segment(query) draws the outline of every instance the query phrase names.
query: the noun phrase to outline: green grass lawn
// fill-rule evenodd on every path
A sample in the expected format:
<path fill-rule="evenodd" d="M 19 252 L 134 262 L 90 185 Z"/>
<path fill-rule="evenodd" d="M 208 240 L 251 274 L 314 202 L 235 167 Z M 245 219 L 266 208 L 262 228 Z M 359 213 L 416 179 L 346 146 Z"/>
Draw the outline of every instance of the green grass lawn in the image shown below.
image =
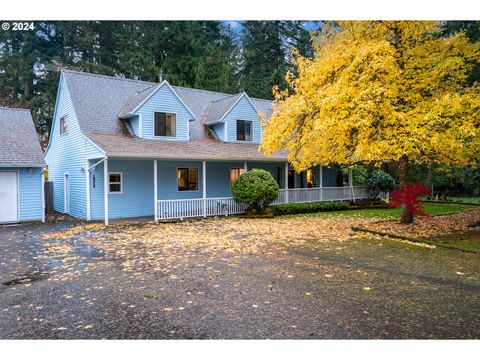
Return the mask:
<path fill-rule="evenodd" d="M 359 209 L 343 211 L 338 211 L 317 213 L 297 215 L 286 215 L 289 216 L 316 216 L 339 217 L 377 217 L 386 218 L 399 219 L 401 214 L 401 209 L 397 208 L 389 209 L 391 208 L 383 208 L 373 209 Z M 425 203 L 424 206 L 426 213 L 430 215 L 440 215 L 463 211 L 469 209 L 473 208 L 475 207 L 467 204 L 463 205 L 457 204 L 437 203 Z"/>
<path fill-rule="evenodd" d="M 476 253 L 480 253 L 480 246 L 479 235 L 474 233 L 456 233 L 454 234 L 449 234 L 443 235 L 439 237 L 429 241 L 429 243 L 439 246 L 452 249 L 456 249 L 469 252 Z"/>
<path fill-rule="evenodd" d="M 480 197 L 450 197 L 447 199 L 457 202 L 472 203 L 476 204 L 480 204 Z"/>

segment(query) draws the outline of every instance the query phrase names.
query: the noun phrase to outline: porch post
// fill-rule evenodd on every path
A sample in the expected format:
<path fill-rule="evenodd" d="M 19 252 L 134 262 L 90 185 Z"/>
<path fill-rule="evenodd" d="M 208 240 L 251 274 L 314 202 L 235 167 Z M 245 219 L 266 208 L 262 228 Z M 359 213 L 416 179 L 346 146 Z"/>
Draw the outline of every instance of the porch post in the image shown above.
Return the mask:
<path fill-rule="evenodd" d="M 91 208 L 90 201 L 91 203 L 90 194 L 90 177 L 89 160 L 86 160 L 85 175 L 86 173 L 86 217 L 87 221 L 91 221 Z"/>
<path fill-rule="evenodd" d="M 206 186 L 206 161 L 202 161 L 202 182 L 203 202 L 203 217 L 206 217 L 207 213 L 207 205 Z"/>
<path fill-rule="evenodd" d="M 158 191 L 157 180 L 158 182 L 157 173 L 158 173 L 157 166 L 157 160 L 154 160 L 154 164 L 153 162 L 154 168 L 154 212 L 154 220 L 157 221 L 158 219 L 158 206 L 157 202 L 158 198 Z"/>
<path fill-rule="evenodd" d="M 45 222 L 45 180 L 45 169 L 43 168 L 41 168 L 41 178 L 42 196 L 42 222 Z"/>
<path fill-rule="evenodd" d="M 243 168 L 244 166 L 244 171 L 247 172 L 248 170 L 247 163 L 248 162 L 244 161 L 244 164 Z"/>
<path fill-rule="evenodd" d="M 353 170 L 354 169 L 350 168 L 348 170 L 348 181 L 351 191 L 351 195 L 353 202 L 355 202 L 355 198 L 353 186 Z"/>
<path fill-rule="evenodd" d="M 323 167 L 324 166 L 320 165 L 319 175 L 320 175 L 319 183 L 320 191 L 320 201 L 323 201 Z"/>
<path fill-rule="evenodd" d="M 288 172 L 289 164 L 287 161 L 285 164 L 285 203 L 289 203 L 289 198 L 288 181 Z"/>
<path fill-rule="evenodd" d="M 109 225 L 109 210 L 108 199 L 109 188 L 108 179 L 108 158 L 105 158 L 104 163 L 104 221 L 105 225 Z"/>

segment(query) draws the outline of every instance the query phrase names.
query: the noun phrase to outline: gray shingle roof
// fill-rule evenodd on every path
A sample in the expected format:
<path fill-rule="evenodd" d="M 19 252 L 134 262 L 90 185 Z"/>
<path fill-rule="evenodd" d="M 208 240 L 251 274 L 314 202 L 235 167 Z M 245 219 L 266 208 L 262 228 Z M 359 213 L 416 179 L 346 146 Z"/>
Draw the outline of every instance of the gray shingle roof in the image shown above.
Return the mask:
<path fill-rule="evenodd" d="M 266 158 L 258 149 L 258 144 L 249 144 L 227 143 L 212 139 L 206 138 L 189 141 L 162 141 L 142 139 L 130 136 L 117 134 L 110 134 L 90 133 L 86 135 L 104 150 L 108 156 L 115 157 L 174 159 L 209 160 L 225 160 L 248 161 L 287 161 L 287 153 L 278 153 Z"/>
<path fill-rule="evenodd" d="M 45 162 L 33 121 L 29 110 L 23 109 L 0 108 L 0 167 L 41 167 L 45 166 Z"/>
<path fill-rule="evenodd" d="M 122 109 L 118 115 L 121 118 L 125 117 L 132 114 L 138 106 L 157 90 L 161 85 L 160 83 L 151 86 L 141 91 L 134 94 Z"/>
<path fill-rule="evenodd" d="M 198 158 L 198 148 L 203 149 L 205 158 L 214 158 L 231 157 L 238 158 L 237 154 L 241 154 L 258 160 L 266 158 L 257 151 L 257 145 L 247 144 L 228 144 L 211 138 L 205 126 L 206 120 L 220 115 L 211 115 L 212 109 L 215 114 L 227 111 L 243 93 L 233 95 L 224 93 L 174 86 L 173 89 L 195 116 L 197 120 L 190 122 L 190 142 L 172 142 L 150 141 L 129 136 L 125 134 L 124 127 L 120 118 L 130 112 L 157 89 L 160 84 L 67 70 L 62 71 L 67 84 L 81 129 L 89 138 L 106 151 L 107 155 L 122 153 L 141 153 L 150 154 L 153 148 L 161 152 L 159 159 L 165 153 L 175 157 L 181 156 L 178 151 L 187 151 L 188 158 Z M 251 98 L 257 109 L 268 116 L 271 114 L 272 102 L 268 100 L 257 99 Z M 280 158 L 285 159 L 287 154 L 283 154 Z"/>
<path fill-rule="evenodd" d="M 235 95 L 230 96 L 211 102 L 210 109 L 209 107 L 208 113 L 205 118 L 205 124 L 210 125 L 219 122 L 236 102 L 242 97 L 244 93 L 240 93 Z"/>

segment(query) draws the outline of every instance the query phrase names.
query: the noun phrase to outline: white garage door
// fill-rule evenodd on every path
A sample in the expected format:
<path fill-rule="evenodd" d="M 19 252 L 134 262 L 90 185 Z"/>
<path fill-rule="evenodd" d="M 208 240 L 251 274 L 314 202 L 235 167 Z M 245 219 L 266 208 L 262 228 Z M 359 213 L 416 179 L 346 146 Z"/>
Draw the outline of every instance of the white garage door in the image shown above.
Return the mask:
<path fill-rule="evenodd" d="M 0 171 L 0 223 L 17 222 L 18 220 L 18 179 L 17 172 L 10 172 Z"/>

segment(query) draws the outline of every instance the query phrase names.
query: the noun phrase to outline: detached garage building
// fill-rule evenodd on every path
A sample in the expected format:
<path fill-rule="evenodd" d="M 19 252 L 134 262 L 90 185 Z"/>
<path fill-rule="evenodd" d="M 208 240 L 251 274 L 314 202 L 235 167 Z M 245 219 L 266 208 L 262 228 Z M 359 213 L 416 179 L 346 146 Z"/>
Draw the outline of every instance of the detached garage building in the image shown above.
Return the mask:
<path fill-rule="evenodd" d="M 43 171 L 46 164 L 29 110 L 21 109 L 0 108 L 0 224 L 14 223 L 22 221 L 44 221 L 44 185 Z"/>

